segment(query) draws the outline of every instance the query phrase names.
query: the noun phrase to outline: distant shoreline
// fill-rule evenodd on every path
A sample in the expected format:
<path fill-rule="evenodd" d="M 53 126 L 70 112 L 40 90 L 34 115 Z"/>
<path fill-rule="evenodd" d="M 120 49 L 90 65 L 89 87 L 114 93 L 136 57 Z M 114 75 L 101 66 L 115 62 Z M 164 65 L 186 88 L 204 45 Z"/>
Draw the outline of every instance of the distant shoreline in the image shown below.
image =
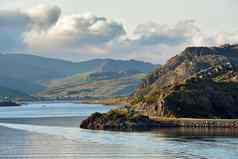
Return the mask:
<path fill-rule="evenodd" d="M 10 107 L 21 106 L 21 104 L 15 102 L 9 101 L 4 101 L 0 102 L 0 107 Z"/>
<path fill-rule="evenodd" d="M 80 100 L 80 103 L 85 104 L 96 104 L 111 105 L 116 105 L 114 106 L 119 105 L 121 106 L 122 105 L 126 105 L 128 104 L 127 102 L 127 98 L 125 97 L 118 97 L 114 98 L 110 98 L 96 99 L 88 99 Z"/>

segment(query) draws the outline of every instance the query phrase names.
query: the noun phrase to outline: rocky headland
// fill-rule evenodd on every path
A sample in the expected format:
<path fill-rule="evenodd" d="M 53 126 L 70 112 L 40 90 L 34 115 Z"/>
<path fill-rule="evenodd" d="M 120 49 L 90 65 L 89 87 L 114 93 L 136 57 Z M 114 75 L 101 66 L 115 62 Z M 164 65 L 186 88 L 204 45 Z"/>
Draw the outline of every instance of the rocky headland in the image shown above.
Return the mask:
<path fill-rule="evenodd" d="M 195 126 L 201 126 L 200 121 L 196 120 L 188 122 L 183 122 L 182 118 L 187 118 L 200 119 L 202 122 L 205 119 L 209 119 L 215 122 L 219 119 L 238 119 L 238 45 L 226 45 L 218 47 L 191 47 L 187 48 L 180 54 L 168 60 L 166 64 L 157 69 L 149 75 L 144 78 L 141 83 L 128 99 L 130 109 L 139 116 L 148 119 L 144 122 L 142 121 L 134 121 L 135 128 L 142 127 L 146 129 L 152 127 L 169 126 L 183 126 L 190 125 L 187 123 L 194 123 Z M 82 124 L 82 128 L 97 129 L 112 129 L 109 127 L 102 127 L 98 128 L 93 126 L 100 119 L 104 119 L 100 121 L 104 126 L 111 121 L 119 121 L 114 123 L 117 128 L 121 123 L 125 123 L 129 121 L 129 117 L 123 118 L 123 122 L 119 122 L 120 117 L 116 111 L 116 115 L 112 117 L 106 113 L 101 115 L 95 114 L 85 120 Z M 233 120 L 229 120 L 227 124 L 227 120 L 224 120 L 229 127 L 233 127 Z M 218 125 L 225 125 L 221 123 L 219 124 L 213 123 L 215 124 L 207 124 L 207 127 L 214 127 Z M 171 119 L 169 120 L 162 120 L 164 119 Z M 124 129 L 123 127 L 118 130 Z M 156 126 L 154 124 L 156 122 Z"/>
<path fill-rule="evenodd" d="M 140 131 L 156 128 L 158 128 L 159 125 L 153 120 L 149 119 L 149 117 L 142 115 L 139 113 L 134 111 L 134 109 L 127 107 L 123 108 L 114 109 L 106 113 L 99 113 L 97 112 L 93 114 L 81 123 L 80 127 L 83 128 L 87 129 L 100 130 L 104 130 L 123 131 L 132 131 L 137 130 L 135 131 L 142 130 Z"/>

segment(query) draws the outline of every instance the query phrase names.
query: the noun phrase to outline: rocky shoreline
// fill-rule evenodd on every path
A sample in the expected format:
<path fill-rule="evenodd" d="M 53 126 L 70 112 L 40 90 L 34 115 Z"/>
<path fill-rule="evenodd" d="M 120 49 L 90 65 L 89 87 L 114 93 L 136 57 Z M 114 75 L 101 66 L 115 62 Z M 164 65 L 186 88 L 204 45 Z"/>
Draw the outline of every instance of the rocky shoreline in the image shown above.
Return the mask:
<path fill-rule="evenodd" d="M 234 129 L 238 128 L 238 119 L 208 119 L 186 118 L 172 118 L 154 117 L 150 117 L 142 115 L 133 109 L 129 107 L 114 109 L 106 113 L 95 113 L 86 119 L 81 123 L 80 127 L 84 129 L 100 130 L 121 131 L 145 131 L 162 128 L 177 128 L 181 127 L 186 128 L 229 128 Z"/>

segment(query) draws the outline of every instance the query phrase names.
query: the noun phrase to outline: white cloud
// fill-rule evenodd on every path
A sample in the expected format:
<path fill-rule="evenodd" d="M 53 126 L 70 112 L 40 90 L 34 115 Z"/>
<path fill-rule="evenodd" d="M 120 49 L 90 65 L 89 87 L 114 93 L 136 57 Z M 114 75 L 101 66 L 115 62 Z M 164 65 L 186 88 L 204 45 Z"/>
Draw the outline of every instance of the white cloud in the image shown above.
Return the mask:
<path fill-rule="evenodd" d="M 136 41 L 139 41 L 139 44 L 146 44 L 150 45 L 157 44 L 180 45 L 178 44 L 184 43 L 191 39 L 192 36 L 198 32 L 199 32 L 199 29 L 196 25 L 195 27 L 194 21 L 190 20 L 185 20 L 187 21 L 182 21 L 176 24 L 175 26 L 171 27 L 167 25 L 163 25 L 155 23 L 150 22 L 150 23 L 138 25 L 135 31 L 135 35 L 139 35 L 140 38 Z"/>
<path fill-rule="evenodd" d="M 59 55 L 65 58 L 73 57 L 73 60 L 89 58 L 107 57 L 118 58 L 132 58 L 150 61 L 157 63 L 160 62 L 164 62 L 170 57 L 181 51 L 185 47 L 189 45 L 219 45 L 225 43 L 233 43 L 238 42 L 238 32 L 230 33 L 222 33 L 212 34 L 204 33 L 196 23 L 194 20 L 186 20 L 178 22 L 177 24 L 173 26 L 151 22 L 143 24 L 139 24 L 136 28 L 133 33 L 127 33 L 123 24 L 115 20 L 97 16 L 90 13 L 69 15 L 61 16 L 61 9 L 55 6 L 50 7 L 48 6 L 41 5 L 25 11 L 0 11 L 0 50 L 5 51 L 22 51 L 27 50 L 32 52 L 37 51 L 51 57 Z"/>
<path fill-rule="evenodd" d="M 33 30 L 37 30 L 39 31 L 44 30 L 48 28 L 57 21 L 60 15 L 60 9 L 57 7 L 52 7 L 40 6 L 27 11 L 20 11 L 22 10 L 14 11 L 0 11 L 0 51 L 7 51 L 5 52 L 14 51 L 22 51 L 26 48 L 24 41 L 24 34 Z"/>
<path fill-rule="evenodd" d="M 125 34 L 125 31 L 122 24 L 102 17 L 98 17 L 89 13 L 82 15 L 74 15 L 61 17 L 52 27 L 45 31 L 32 30 L 25 33 L 25 38 L 24 40 L 27 45 L 32 48 L 38 47 L 38 49 L 42 49 L 44 50 L 57 48 L 66 51 L 74 49 L 77 50 L 80 48 L 91 47 L 100 47 L 117 38 Z"/>

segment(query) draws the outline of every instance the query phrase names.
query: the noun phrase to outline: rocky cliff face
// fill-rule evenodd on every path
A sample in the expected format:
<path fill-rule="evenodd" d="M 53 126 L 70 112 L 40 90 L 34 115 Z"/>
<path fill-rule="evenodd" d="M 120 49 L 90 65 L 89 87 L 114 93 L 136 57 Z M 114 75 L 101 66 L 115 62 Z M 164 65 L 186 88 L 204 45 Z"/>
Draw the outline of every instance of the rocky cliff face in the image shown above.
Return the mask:
<path fill-rule="evenodd" d="M 163 66 L 145 78 L 130 98 L 131 100 L 131 104 L 139 111 L 149 116 L 184 117 L 209 118 L 238 118 L 238 45 L 226 45 L 219 47 L 191 47 L 187 48 L 179 55 L 172 58 Z"/>

